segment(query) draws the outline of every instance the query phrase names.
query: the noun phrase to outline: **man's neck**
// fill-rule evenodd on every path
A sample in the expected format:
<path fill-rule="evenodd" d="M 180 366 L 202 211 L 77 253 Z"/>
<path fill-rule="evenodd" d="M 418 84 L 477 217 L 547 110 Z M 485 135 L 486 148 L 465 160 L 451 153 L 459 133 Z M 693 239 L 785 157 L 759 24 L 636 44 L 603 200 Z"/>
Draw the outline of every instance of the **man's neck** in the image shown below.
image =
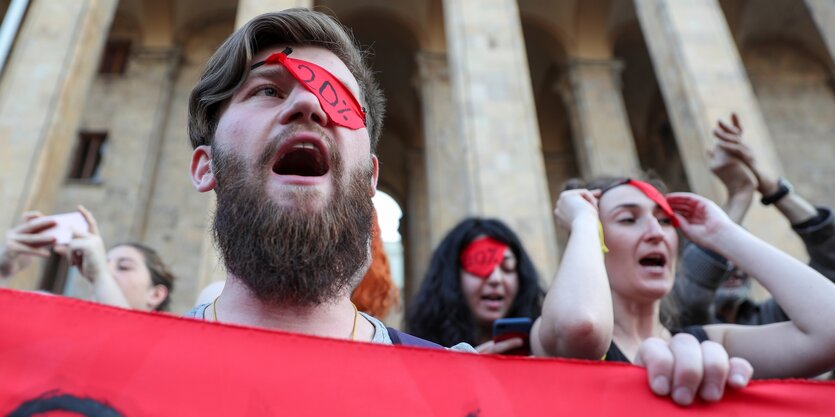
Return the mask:
<path fill-rule="evenodd" d="M 356 323 L 356 341 L 371 341 L 374 334 L 374 326 L 361 315 L 357 314 L 347 294 L 327 303 L 304 307 L 289 305 L 278 305 L 265 302 L 255 297 L 247 287 L 237 278 L 229 276 L 221 294 L 213 305 L 209 306 L 206 311 L 206 319 L 226 323 L 326 337 L 351 340 Z"/>

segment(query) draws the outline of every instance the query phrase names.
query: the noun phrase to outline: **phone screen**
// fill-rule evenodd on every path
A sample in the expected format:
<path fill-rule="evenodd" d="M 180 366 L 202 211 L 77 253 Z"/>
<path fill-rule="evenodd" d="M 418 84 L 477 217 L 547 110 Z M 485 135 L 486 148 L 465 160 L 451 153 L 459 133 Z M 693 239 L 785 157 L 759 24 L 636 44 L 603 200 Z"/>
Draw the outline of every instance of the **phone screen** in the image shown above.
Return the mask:
<path fill-rule="evenodd" d="M 507 355 L 516 355 L 527 356 L 531 354 L 530 349 L 529 336 L 533 321 L 529 318 L 504 318 L 494 321 L 493 326 L 493 341 L 498 342 L 512 338 L 521 338 L 524 342 L 523 346 L 504 353 Z"/>
<path fill-rule="evenodd" d="M 72 233 L 73 229 L 87 231 L 88 229 L 88 225 L 86 220 L 80 212 L 70 212 L 68 213 L 46 216 L 46 218 L 54 220 L 56 224 L 55 226 L 45 230 L 42 233 L 46 235 L 56 237 L 56 245 L 67 245 L 72 239 Z"/>

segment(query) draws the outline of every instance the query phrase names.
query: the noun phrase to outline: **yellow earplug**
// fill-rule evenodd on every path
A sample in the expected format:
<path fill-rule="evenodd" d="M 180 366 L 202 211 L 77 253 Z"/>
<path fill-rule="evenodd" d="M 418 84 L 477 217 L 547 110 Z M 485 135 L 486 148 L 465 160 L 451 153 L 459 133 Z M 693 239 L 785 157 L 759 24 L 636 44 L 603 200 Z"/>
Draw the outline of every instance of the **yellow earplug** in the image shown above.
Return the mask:
<path fill-rule="evenodd" d="M 601 249 L 604 254 L 608 253 L 609 251 L 605 243 L 603 229 L 602 223 L 598 220 L 598 224 L 599 236 L 601 244 Z"/>

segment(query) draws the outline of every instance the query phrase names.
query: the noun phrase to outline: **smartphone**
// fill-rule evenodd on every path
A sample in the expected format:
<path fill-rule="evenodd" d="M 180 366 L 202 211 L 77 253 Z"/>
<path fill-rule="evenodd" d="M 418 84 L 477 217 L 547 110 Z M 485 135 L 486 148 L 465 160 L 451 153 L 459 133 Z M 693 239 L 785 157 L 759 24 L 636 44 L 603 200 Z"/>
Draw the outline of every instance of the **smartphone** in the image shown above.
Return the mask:
<path fill-rule="evenodd" d="M 72 239 L 74 229 L 77 230 L 87 231 L 89 226 L 85 218 L 81 213 L 76 211 L 77 212 L 72 212 L 47 216 L 45 218 L 55 221 L 56 225 L 43 231 L 42 234 L 56 238 L 56 245 L 67 245 Z"/>
<path fill-rule="evenodd" d="M 531 354 L 530 349 L 529 337 L 533 321 L 529 318 L 522 317 L 520 318 L 504 318 L 495 320 L 493 324 L 493 341 L 498 342 L 517 337 L 522 339 L 524 343 L 523 346 L 504 353 L 507 355 L 515 355 L 528 356 Z"/>

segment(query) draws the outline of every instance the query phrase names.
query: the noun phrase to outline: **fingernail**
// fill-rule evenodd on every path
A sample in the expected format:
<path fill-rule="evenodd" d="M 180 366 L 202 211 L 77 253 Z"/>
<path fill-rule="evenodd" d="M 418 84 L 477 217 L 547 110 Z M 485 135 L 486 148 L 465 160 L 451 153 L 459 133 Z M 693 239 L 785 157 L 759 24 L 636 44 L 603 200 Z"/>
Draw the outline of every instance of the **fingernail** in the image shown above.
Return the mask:
<path fill-rule="evenodd" d="M 742 375 L 737 373 L 738 374 L 734 374 L 730 377 L 730 381 L 735 385 L 738 386 L 742 386 L 746 384 L 745 379 Z"/>
<path fill-rule="evenodd" d="M 659 395 L 668 395 L 670 391 L 670 384 L 668 379 L 664 376 L 658 376 L 652 380 L 652 388 L 655 393 Z"/>
<path fill-rule="evenodd" d="M 702 398 L 708 401 L 718 401 L 721 396 L 721 392 L 719 388 L 716 384 L 706 384 L 703 388 L 702 394 Z"/>
<path fill-rule="evenodd" d="M 675 389 L 672 395 L 673 400 L 677 403 L 683 405 L 688 405 L 692 403 L 693 399 L 693 395 L 692 391 L 688 388 L 684 387 L 680 387 Z"/>

